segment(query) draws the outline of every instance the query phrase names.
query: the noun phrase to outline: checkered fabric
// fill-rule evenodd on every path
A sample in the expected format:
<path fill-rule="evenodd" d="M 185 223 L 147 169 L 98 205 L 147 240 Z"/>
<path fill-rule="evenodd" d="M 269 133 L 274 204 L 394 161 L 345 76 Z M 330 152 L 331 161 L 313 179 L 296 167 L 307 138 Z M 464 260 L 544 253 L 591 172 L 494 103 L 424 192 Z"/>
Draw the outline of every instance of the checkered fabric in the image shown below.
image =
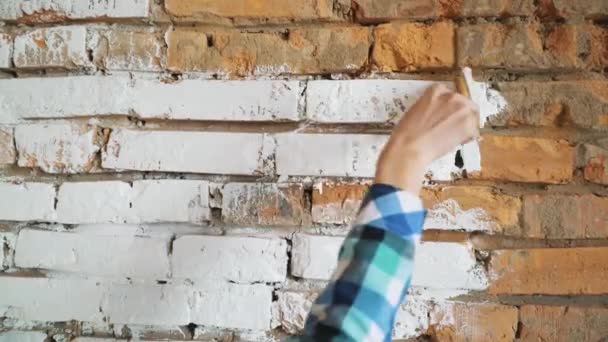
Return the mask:
<path fill-rule="evenodd" d="M 412 275 L 415 246 L 419 240 L 426 212 L 419 197 L 386 184 L 375 184 L 370 189 L 364 200 L 352 230 L 346 238 L 341 248 L 337 267 L 330 282 L 313 305 L 306 323 L 304 336 L 289 339 L 293 341 L 390 341 L 393 323 L 398 306 L 404 299 Z"/>

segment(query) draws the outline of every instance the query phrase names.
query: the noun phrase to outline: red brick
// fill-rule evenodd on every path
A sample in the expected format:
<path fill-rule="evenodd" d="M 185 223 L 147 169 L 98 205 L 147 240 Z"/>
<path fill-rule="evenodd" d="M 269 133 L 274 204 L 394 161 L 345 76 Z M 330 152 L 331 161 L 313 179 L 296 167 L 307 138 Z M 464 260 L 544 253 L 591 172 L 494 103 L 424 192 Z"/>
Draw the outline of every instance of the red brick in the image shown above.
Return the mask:
<path fill-rule="evenodd" d="M 583 168 L 583 173 L 584 177 L 587 181 L 599 184 L 608 184 L 608 140 L 598 142 L 599 145 L 587 144 L 582 145 L 578 151 L 578 162 Z"/>
<path fill-rule="evenodd" d="M 488 291 L 492 294 L 545 294 L 549 295 L 604 294 L 608 293 L 608 247 L 590 247 L 586 248 L 563 248 L 516 250 L 499 250 L 492 253 L 489 269 L 491 280 Z"/>
<path fill-rule="evenodd" d="M 469 341 L 473 342 L 478 341 L 514 341 L 516 329 L 517 331 L 518 312 L 516 307 L 495 304 L 457 303 L 447 303 L 435 307 L 430 314 L 430 325 L 429 334 L 433 340 L 440 341 Z"/>
<path fill-rule="evenodd" d="M 203 32 L 192 29 L 177 29 L 168 33 L 168 69 L 179 71 L 200 71 L 234 75 L 294 73 L 321 73 L 354 71 L 359 69 L 367 63 L 370 40 L 369 30 L 364 27 L 335 27 L 331 28 L 320 28 L 294 29 L 285 35 L 278 33 L 243 33 L 236 31 Z"/>
<path fill-rule="evenodd" d="M 502 114 L 491 117 L 489 123 L 494 126 L 517 126 L 524 125 L 547 126 L 575 126 L 593 129 L 608 127 L 608 82 L 599 80 L 584 80 L 582 81 L 529 82 L 504 82 L 498 84 L 498 89 L 508 104 L 508 108 Z"/>
<path fill-rule="evenodd" d="M 398 19 L 434 19 L 442 17 L 494 16 L 524 16 L 532 14 L 533 10 L 532 0 L 471 0 L 449 1 L 436 0 L 424 1 L 398 0 L 356 0 L 355 15 L 360 22 L 368 23 L 373 22 L 380 22 Z"/>
<path fill-rule="evenodd" d="M 304 190 L 301 185 L 292 185 L 264 183 L 228 183 L 222 190 L 222 217 L 225 223 L 241 225 L 270 225 L 278 226 L 287 225 L 292 226 L 310 223 L 310 206 L 306 204 Z"/>
<path fill-rule="evenodd" d="M 608 335 L 608 308 L 580 307 L 540 306 L 524 305 L 520 309 L 519 319 L 521 324 L 519 341 L 525 342 L 530 341 L 563 341 L 594 342 L 604 340 Z"/>
<path fill-rule="evenodd" d="M 418 23 L 395 23 L 380 25 L 374 31 L 374 45 L 372 53 L 373 63 L 382 71 L 407 71 L 423 69 L 448 68 L 453 67 L 455 62 L 454 33 L 454 25 L 450 22 L 439 22 L 429 25 Z"/>
<path fill-rule="evenodd" d="M 559 18 L 582 17 L 593 19 L 599 19 L 608 17 L 608 3 L 604 0 L 580 0 L 576 1 L 562 0 L 540 0 L 536 10 L 538 15 L 542 17 Z"/>
<path fill-rule="evenodd" d="M 436 190 L 425 188 L 421 193 L 425 208 L 429 209 L 428 218 L 433 218 L 435 212 L 439 212 L 444 216 L 446 207 L 445 202 L 451 200 L 455 201 L 458 205 L 459 209 L 465 211 L 475 210 L 480 211 L 475 216 L 482 222 L 477 222 L 480 226 L 476 229 L 489 232 L 509 234 L 519 226 L 519 214 L 521 210 L 521 201 L 518 197 L 506 195 L 497 190 L 490 187 L 480 186 L 451 186 Z M 451 215 L 458 216 L 458 212 L 451 213 Z M 440 229 L 445 227 L 432 227 L 427 227 Z"/>
<path fill-rule="evenodd" d="M 329 19 L 335 17 L 332 8 L 333 2 L 329 0 L 304 0 L 296 1 L 274 0 L 234 0 L 230 1 L 220 0 L 165 0 L 165 6 L 168 13 L 176 17 L 187 18 L 204 21 L 213 21 L 220 17 L 234 19 L 256 19 L 265 20 L 296 20 Z"/>
<path fill-rule="evenodd" d="M 574 162 L 574 150 L 567 141 L 538 138 L 486 135 L 480 141 L 481 161 L 481 171 L 479 175 L 471 176 L 489 179 L 528 182 L 559 183 L 569 182 L 572 178 Z"/>
<path fill-rule="evenodd" d="M 524 196 L 524 209 L 523 213 L 524 227 L 523 236 L 537 238 L 558 238 L 567 239 L 590 238 L 608 238 L 608 198 L 599 197 L 591 194 L 586 195 L 530 195 Z"/>
<path fill-rule="evenodd" d="M 359 208 L 362 200 L 369 186 L 361 184 L 351 184 L 325 183 L 313 188 L 312 203 L 312 216 L 313 222 L 320 223 L 326 223 L 337 224 L 350 223 L 354 219 Z"/>
<path fill-rule="evenodd" d="M 587 69 L 600 70 L 608 64 L 608 58 L 606 42 L 607 30 L 590 24 L 545 26 L 538 24 L 516 24 L 512 25 L 494 24 L 480 24 L 482 25 L 463 26 L 458 29 L 458 65 L 487 68 L 507 68 L 520 70 L 547 69 Z"/>
<path fill-rule="evenodd" d="M 16 155 L 14 143 L 14 137 L 13 128 L 4 126 L 0 126 L 0 165 L 9 165 L 14 164 L 16 159 Z"/>

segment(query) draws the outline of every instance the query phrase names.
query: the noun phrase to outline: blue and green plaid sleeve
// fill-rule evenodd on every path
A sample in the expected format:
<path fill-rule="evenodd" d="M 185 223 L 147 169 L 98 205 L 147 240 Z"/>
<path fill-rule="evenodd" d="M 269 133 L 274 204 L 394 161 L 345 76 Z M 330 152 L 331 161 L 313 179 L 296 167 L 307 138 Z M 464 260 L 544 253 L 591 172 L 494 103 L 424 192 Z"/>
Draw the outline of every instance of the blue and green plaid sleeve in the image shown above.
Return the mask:
<path fill-rule="evenodd" d="M 299 340 L 314 341 L 390 341 L 395 314 L 407 291 L 413 270 L 415 246 L 419 239 L 426 213 L 418 196 L 385 184 L 375 184 L 370 189 L 363 202 L 353 228 L 346 238 L 340 251 L 338 265 L 328 285 L 313 305 L 306 322 L 304 335 Z"/>

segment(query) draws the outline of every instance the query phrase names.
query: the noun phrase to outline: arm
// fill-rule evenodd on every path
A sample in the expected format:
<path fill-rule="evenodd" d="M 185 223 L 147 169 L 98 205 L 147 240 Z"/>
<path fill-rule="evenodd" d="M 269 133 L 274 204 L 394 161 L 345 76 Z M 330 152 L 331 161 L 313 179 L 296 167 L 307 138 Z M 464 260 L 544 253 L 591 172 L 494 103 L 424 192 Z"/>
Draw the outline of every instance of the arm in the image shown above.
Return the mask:
<path fill-rule="evenodd" d="M 427 91 L 398 124 L 379 158 L 374 185 L 370 189 L 363 202 L 352 230 L 346 238 L 340 250 L 338 264 L 330 282 L 313 305 L 306 323 L 304 341 L 373 341 L 390 340 L 394 318 L 398 307 L 404 298 L 412 275 L 416 245 L 421 233 L 425 212 L 418 196 L 426 168 L 430 162 L 452 150 L 457 146 L 477 136 L 479 119 L 474 106 L 468 99 L 441 86 L 433 86 Z"/>

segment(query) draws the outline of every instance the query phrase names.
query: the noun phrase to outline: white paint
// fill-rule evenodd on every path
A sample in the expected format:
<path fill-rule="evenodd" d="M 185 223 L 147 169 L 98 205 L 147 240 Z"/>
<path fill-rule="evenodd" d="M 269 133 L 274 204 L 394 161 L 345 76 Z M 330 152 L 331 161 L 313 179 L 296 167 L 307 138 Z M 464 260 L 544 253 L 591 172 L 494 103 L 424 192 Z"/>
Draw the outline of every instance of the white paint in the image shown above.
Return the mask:
<path fill-rule="evenodd" d="M 13 40 L 9 35 L 4 33 L 0 33 L 0 68 L 9 68 L 12 66 L 13 44 Z"/>
<path fill-rule="evenodd" d="M 300 134 L 287 133 L 276 135 L 277 144 L 276 157 L 277 174 L 281 175 L 302 176 L 339 176 L 362 177 L 373 177 L 375 173 L 375 167 L 377 158 L 388 139 L 388 135 L 342 134 Z M 432 163 L 426 171 L 434 180 L 451 180 L 452 174 L 456 174 L 461 171 L 454 165 L 456 150 Z"/>
<path fill-rule="evenodd" d="M 99 307 L 103 297 L 104 287 L 96 282 L 72 279 L 23 278 L 11 277 L 0 277 L 0 284 L 0 307 L 0 314 L 5 317 L 23 320 L 46 321 L 50 322 L 76 320 L 101 322 L 103 318 L 103 313 L 99 312 Z"/>
<path fill-rule="evenodd" d="M 145 18 L 149 16 L 150 0 L 93 1 L 53 0 L 3 0 L 0 4 L 0 20 L 16 20 L 25 16 L 45 12 L 56 12 L 56 16 L 60 17 L 64 16 L 70 19 L 80 19 L 100 17 L 117 18 Z"/>
<path fill-rule="evenodd" d="M 206 280 L 215 279 L 239 283 L 256 282 L 281 282 L 285 281 L 287 270 L 287 242 L 282 239 L 272 239 L 224 236 L 182 236 L 173 242 L 173 253 L 171 259 L 173 274 L 174 278 L 202 279 Z"/>
<path fill-rule="evenodd" d="M 481 208 L 462 209 L 457 201 L 452 199 L 446 199 L 429 208 L 424 224 L 425 229 L 460 230 L 469 232 L 478 231 L 491 232 L 498 231 L 498 225 L 490 215 L 486 211 Z"/>
<path fill-rule="evenodd" d="M 302 332 L 311 307 L 318 294 L 313 292 L 287 291 L 283 290 L 278 292 L 278 298 L 277 319 L 279 324 L 283 330 L 292 335 L 298 334 Z M 428 315 L 431 305 L 426 299 L 415 296 L 408 295 L 403 303 L 397 310 L 393 327 L 392 337 L 398 339 L 414 338 L 426 332 L 429 326 Z"/>
<path fill-rule="evenodd" d="M 0 334 L 0 342 L 44 342 L 48 335 L 42 332 L 30 331 L 7 331 Z"/>
<path fill-rule="evenodd" d="M 416 255 L 413 275 L 412 280 L 412 285 L 442 289 L 461 289 L 482 290 L 488 287 L 488 282 L 487 275 L 481 264 L 477 263 L 473 252 L 470 247 L 464 244 L 441 242 L 428 242 L 420 244 L 416 251 Z"/>
<path fill-rule="evenodd" d="M 293 276 L 311 279 L 316 279 L 329 280 L 337 264 L 339 250 L 344 238 L 340 237 L 320 236 L 301 234 L 295 234 L 292 240 L 291 272 Z"/>
<path fill-rule="evenodd" d="M 0 182 L 0 220 L 13 221 L 48 221 L 53 219 L 54 213 L 55 189 L 52 184 L 38 183 L 25 183 L 17 184 Z"/>
<path fill-rule="evenodd" d="M 189 172 L 219 174 L 252 175 L 264 174 L 265 160 L 270 156 L 264 155 L 265 134 L 251 133 L 180 132 L 172 131 L 138 131 L 123 129 L 117 129 L 112 132 L 106 151 L 102 156 L 102 167 L 110 169 L 150 171 Z"/>
<path fill-rule="evenodd" d="M 86 48 L 86 43 L 87 29 L 83 26 L 60 26 L 60 27 L 38 28 L 16 36 L 14 42 L 14 54 L 13 59 L 14 63 L 17 68 L 49 68 L 56 67 L 69 69 L 79 67 L 92 66 L 88 59 Z"/>
<path fill-rule="evenodd" d="M 148 278 L 154 280 L 167 278 L 169 274 L 168 239 L 119 235 L 101 235 L 46 231 L 40 230 L 24 229 L 19 232 L 16 246 L 15 263 L 17 267 L 28 268 L 37 268 L 101 276 L 118 277 Z"/>
<path fill-rule="evenodd" d="M 117 71 L 162 71 L 164 62 L 163 49 L 163 44 L 152 28 L 142 31 L 134 31 L 118 30 L 114 27 L 111 29 L 90 29 L 87 41 L 87 47 L 92 53 L 92 58 L 95 63 L 102 65 L 105 70 Z"/>
<path fill-rule="evenodd" d="M 145 222 L 147 223 L 162 222 L 201 223 L 210 220 L 209 195 L 209 187 L 208 182 L 195 180 L 143 180 L 133 182 L 132 199 L 132 212 L 130 221 L 134 223 Z"/>
<path fill-rule="evenodd" d="M 60 187 L 58 192 L 57 213 L 57 222 L 69 224 L 78 224 L 107 222 L 114 223 L 125 223 L 129 221 L 130 206 L 132 193 L 131 187 L 128 183 L 116 181 L 105 181 L 101 182 L 91 182 L 63 183 Z"/>
<path fill-rule="evenodd" d="M 442 289 L 463 289 L 480 290 L 487 288 L 487 276 L 482 266 L 477 263 L 474 254 L 468 246 L 459 243 L 425 242 L 417 246 L 413 276 L 411 285 Z M 293 239 L 291 269 L 293 275 L 308 279 L 314 279 L 329 280 L 337 265 L 337 257 L 344 238 L 340 237 L 319 236 L 296 234 Z"/>
<path fill-rule="evenodd" d="M 361 199 L 355 199 L 347 198 L 341 202 L 327 203 L 320 205 L 313 205 L 312 210 L 311 210 L 313 222 L 317 223 L 340 224 L 347 224 L 353 221 L 361 204 Z"/>
<path fill-rule="evenodd" d="M 421 80 L 348 80 L 343 81 L 321 80 L 308 82 L 307 93 L 306 91 L 307 107 L 306 114 L 308 119 L 321 122 L 347 123 L 370 122 L 380 123 L 387 122 L 396 122 L 415 102 L 424 92 L 426 88 L 437 82 Z M 448 86 L 454 85 L 448 82 L 443 83 Z"/>
<path fill-rule="evenodd" d="M 245 285 L 223 284 L 215 284 L 216 289 L 206 288 L 202 291 L 195 291 L 191 316 L 191 322 L 202 325 L 255 330 L 269 330 L 271 319 L 272 293 L 274 288 L 264 285 Z"/>
<path fill-rule="evenodd" d="M 100 149 L 101 142 L 96 142 L 97 128 L 80 126 L 68 124 L 28 124 L 15 127 L 15 140 L 18 153 L 18 165 L 22 167 L 38 167 L 48 173 L 78 173 L 90 171 L 96 154 Z"/>
<path fill-rule="evenodd" d="M 247 121 L 299 120 L 298 103 L 300 96 L 300 83 L 295 81 L 225 81 L 187 80 L 171 83 L 164 83 L 157 79 L 142 78 L 133 80 L 124 76 L 76 76 L 70 77 L 9 79 L 0 80 L 0 114 L 0 122 L 12 123 L 19 119 L 42 118 L 64 118 L 84 116 L 119 115 L 136 115 L 142 118 L 158 118 L 188 120 L 222 120 Z"/>
<path fill-rule="evenodd" d="M 217 120 L 250 121 L 299 120 L 298 103 L 300 92 L 300 84 L 296 81 L 216 81 L 184 80 L 173 83 L 163 83 L 156 80 L 138 80 L 134 85 L 133 111 L 143 118 L 160 118 L 190 120 Z"/>

